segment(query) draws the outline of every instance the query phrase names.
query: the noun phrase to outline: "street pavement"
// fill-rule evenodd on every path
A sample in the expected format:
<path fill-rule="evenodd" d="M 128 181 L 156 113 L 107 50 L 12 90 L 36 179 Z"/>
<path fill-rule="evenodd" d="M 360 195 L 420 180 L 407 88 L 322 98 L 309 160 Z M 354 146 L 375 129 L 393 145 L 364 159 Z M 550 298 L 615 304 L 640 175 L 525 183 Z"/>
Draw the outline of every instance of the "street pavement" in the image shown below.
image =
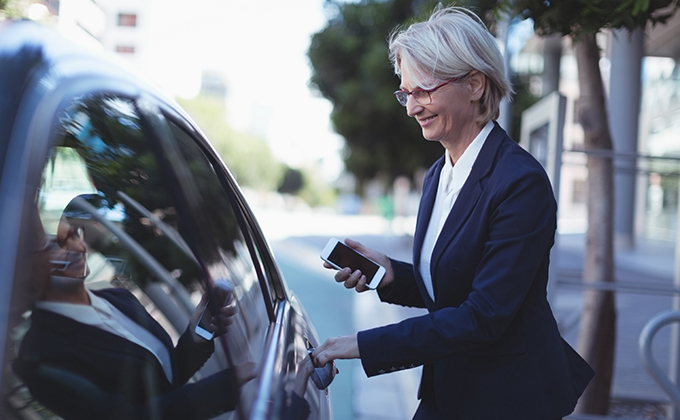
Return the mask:
<path fill-rule="evenodd" d="M 332 336 L 352 334 L 360 330 L 396 322 L 405 318 L 422 314 L 424 310 L 381 304 L 373 292 L 359 294 L 334 282 L 332 271 L 323 268 L 318 254 L 330 237 L 355 239 L 394 258 L 411 261 L 411 237 L 407 234 L 412 227 L 412 221 L 389 222 L 379 216 L 348 216 L 308 211 L 289 212 L 278 210 L 254 209 L 259 221 L 280 264 L 287 282 L 295 292 L 316 324 L 320 341 Z M 639 354 L 638 340 L 643 327 L 655 315 L 672 308 L 672 299 L 662 291 L 673 286 L 675 245 L 668 242 L 640 241 L 634 249 L 616 251 L 616 278 L 618 282 L 637 285 L 638 290 L 617 292 L 617 339 L 612 396 L 614 400 L 653 402 L 669 402 L 668 397 L 645 370 Z M 418 403 L 416 397 L 420 369 L 408 370 L 367 379 L 359 361 L 338 361 L 340 373 L 330 387 L 336 420 L 411 420 Z M 573 347 L 577 347 L 583 288 L 572 283 L 578 282 L 583 258 L 584 234 L 558 234 L 557 249 L 553 262 L 557 267 L 558 283 L 553 289 L 552 306 L 564 337 Z M 670 338 L 669 327 L 658 332 L 654 341 L 653 354 L 662 368 L 668 365 Z"/>

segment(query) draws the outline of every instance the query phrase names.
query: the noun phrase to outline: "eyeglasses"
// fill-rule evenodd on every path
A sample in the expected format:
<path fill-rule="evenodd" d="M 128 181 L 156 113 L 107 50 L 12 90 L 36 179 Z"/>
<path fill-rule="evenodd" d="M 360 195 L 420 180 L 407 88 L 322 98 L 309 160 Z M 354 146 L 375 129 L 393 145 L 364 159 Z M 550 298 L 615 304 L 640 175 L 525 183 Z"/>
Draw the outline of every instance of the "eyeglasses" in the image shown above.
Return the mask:
<path fill-rule="evenodd" d="M 458 81 L 466 77 L 469 73 L 460 77 L 454 78 L 447 81 L 433 88 L 428 90 L 417 88 L 411 91 L 399 90 L 395 91 L 394 95 L 400 104 L 405 107 L 407 106 L 408 98 L 410 94 L 418 104 L 424 105 L 428 105 L 432 103 L 431 93 L 450 83 Z"/>

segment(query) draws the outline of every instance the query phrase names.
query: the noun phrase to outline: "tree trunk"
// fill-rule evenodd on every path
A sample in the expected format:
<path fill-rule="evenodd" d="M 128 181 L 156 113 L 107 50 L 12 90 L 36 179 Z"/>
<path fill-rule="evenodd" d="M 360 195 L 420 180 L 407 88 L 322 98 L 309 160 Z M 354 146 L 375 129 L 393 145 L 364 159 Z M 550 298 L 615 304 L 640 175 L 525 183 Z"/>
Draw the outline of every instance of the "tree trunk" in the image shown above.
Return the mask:
<path fill-rule="evenodd" d="M 591 289 L 585 289 L 578 345 L 578 351 L 596 371 L 595 377 L 586 389 L 577 406 L 576 412 L 604 415 L 608 412 L 613 372 L 614 354 L 616 338 L 616 312 L 614 292 Z M 588 172 L 588 228 L 584 256 L 583 277 L 584 283 L 614 282 L 613 229 L 613 164 L 611 156 L 588 154 L 587 164 Z M 574 45 L 579 77 L 580 97 L 578 104 L 578 114 L 585 136 L 584 145 L 586 150 L 612 150 L 612 143 L 609 131 L 603 84 L 599 66 L 600 56 L 594 33 L 578 39 Z"/>

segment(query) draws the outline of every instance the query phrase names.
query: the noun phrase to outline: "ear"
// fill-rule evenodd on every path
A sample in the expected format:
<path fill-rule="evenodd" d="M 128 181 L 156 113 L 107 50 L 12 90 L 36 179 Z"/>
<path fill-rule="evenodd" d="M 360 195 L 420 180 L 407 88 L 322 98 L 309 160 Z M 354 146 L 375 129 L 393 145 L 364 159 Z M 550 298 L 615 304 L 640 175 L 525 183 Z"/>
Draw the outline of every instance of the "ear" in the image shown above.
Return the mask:
<path fill-rule="evenodd" d="M 466 82 L 466 86 L 471 97 L 471 101 L 479 101 L 482 97 L 485 91 L 486 80 L 486 76 L 482 73 L 474 69 L 467 78 Z"/>

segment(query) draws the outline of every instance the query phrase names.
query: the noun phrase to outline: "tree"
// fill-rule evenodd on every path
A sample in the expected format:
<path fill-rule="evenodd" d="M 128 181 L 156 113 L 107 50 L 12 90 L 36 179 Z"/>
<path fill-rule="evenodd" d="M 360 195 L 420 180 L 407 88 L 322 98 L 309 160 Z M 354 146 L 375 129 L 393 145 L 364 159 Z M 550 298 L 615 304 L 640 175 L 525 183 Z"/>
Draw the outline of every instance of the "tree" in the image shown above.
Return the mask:
<path fill-rule="evenodd" d="M 240 185 L 254 189 L 271 191 L 277 189 L 283 173 L 283 165 L 276 160 L 265 140 L 250 134 L 235 132 L 227 123 L 225 118 L 226 108 L 223 100 L 207 95 L 200 95 L 196 98 L 190 100 L 178 99 L 179 103 L 191 116 L 206 135 L 238 181 Z"/>
<path fill-rule="evenodd" d="M 515 12 L 534 20 L 536 31 L 542 35 L 556 33 L 573 37 L 579 78 L 580 98 L 578 102 L 578 119 L 584 129 L 584 146 L 587 151 L 612 151 L 612 146 L 605 103 L 605 93 L 599 66 L 600 51 L 596 42 L 596 34 L 602 30 L 624 28 L 631 31 L 637 28 L 644 28 L 649 23 L 664 23 L 676 10 L 679 4 L 674 0 L 506 0 L 498 2 L 503 7 L 508 7 Z M 584 293 L 584 306 L 582 312 L 578 350 L 597 372 L 595 376 L 577 405 L 577 412 L 605 415 L 608 411 L 613 373 L 616 321 L 616 310 L 613 292 L 588 289 Z M 613 163 L 610 157 L 599 154 L 588 154 L 588 227 L 584 256 L 583 279 L 585 283 L 614 283 L 613 234 Z"/>
<path fill-rule="evenodd" d="M 4 16 L 10 18 L 25 18 L 31 5 L 36 1 L 32 0 L 0 0 L 0 19 Z"/>
<path fill-rule="evenodd" d="M 277 189 L 278 192 L 284 194 L 296 194 L 303 188 L 304 184 L 304 179 L 303 174 L 300 170 L 293 168 L 287 167 L 285 170 L 282 178 Z"/>
<path fill-rule="evenodd" d="M 435 1 L 401 0 L 381 1 L 368 0 L 357 3 L 328 1 L 328 8 L 336 8 L 336 13 L 324 29 L 314 35 L 308 53 L 313 69 L 311 85 L 334 104 L 331 119 L 336 131 L 346 139 L 346 150 L 345 162 L 347 170 L 357 178 L 359 184 L 382 175 L 387 185 L 400 174 L 411 178 L 419 168 L 427 167 L 443 154 L 443 148 L 438 144 L 423 140 L 418 126 L 406 116 L 405 110 L 397 103 L 392 93 L 398 89 L 400 81 L 394 72 L 389 61 L 386 38 L 394 27 L 405 22 L 426 4 L 435 4 Z"/>

